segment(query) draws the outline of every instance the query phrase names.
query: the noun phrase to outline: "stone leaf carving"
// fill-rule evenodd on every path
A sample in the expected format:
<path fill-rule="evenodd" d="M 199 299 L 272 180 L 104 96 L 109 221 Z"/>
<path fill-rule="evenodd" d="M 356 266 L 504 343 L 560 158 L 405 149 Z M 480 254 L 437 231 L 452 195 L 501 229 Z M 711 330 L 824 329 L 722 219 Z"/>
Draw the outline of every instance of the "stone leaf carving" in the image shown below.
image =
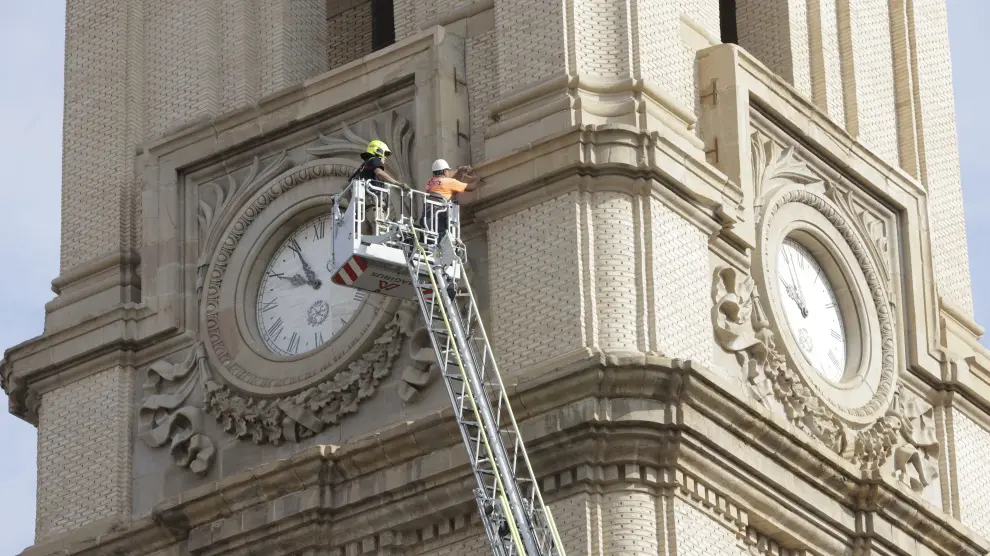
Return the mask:
<path fill-rule="evenodd" d="M 401 377 L 402 379 L 399 386 L 399 395 L 404 402 L 411 403 L 418 400 L 422 389 L 428 385 L 432 377 L 432 369 L 438 366 L 436 355 L 427 329 L 423 326 L 419 326 L 411 336 L 408 345 L 408 352 L 411 363 L 404 371 Z"/>
<path fill-rule="evenodd" d="M 202 342 L 198 342 L 190 350 L 182 362 L 173 364 L 163 360 L 153 363 L 148 370 L 148 379 L 143 388 L 150 394 L 139 409 L 139 438 L 151 447 L 156 448 L 169 444 L 169 450 L 178 466 L 187 468 L 199 475 L 204 475 L 212 464 L 215 453 L 213 442 L 203 432 L 203 412 L 191 399 L 194 392 L 208 374 L 206 357 Z M 164 383 L 179 383 L 178 388 L 170 393 L 161 393 Z"/>
<path fill-rule="evenodd" d="M 851 190 L 844 190 L 830 183 L 826 187 L 826 195 L 844 212 L 858 232 L 870 241 L 865 242 L 872 257 L 878 264 L 882 278 L 886 281 L 890 280 L 889 257 L 889 242 L 887 236 L 887 226 L 885 222 L 875 216 L 868 210 L 858 205 Z"/>
<path fill-rule="evenodd" d="M 939 446 L 935 430 L 934 409 L 898 384 L 891 402 L 884 415 L 871 426 L 857 430 L 851 428 L 822 402 L 796 371 L 791 370 L 785 357 L 775 346 L 774 335 L 763 315 L 758 296 L 751 277 L 742 275 L 733 267 L 719 267 L 714 274 L 712 314 L 716 341 L 722 349 L 735 354 L 757 399 L 771 408 L 770 393 L 774 403 L 778 404 L 789 421 L 865 471 L 887 471 L 916 492 L 920 492 L 938 477 Z"/>
<path fill-rule="evenodd" d="M 806 163 L 797 158 L 795 148 L 791 146 L 785 148 L 775 141 L 760 131 L 756 131 L 751 134 L 751 152 L 754 184 L 756 188 L 755 198 L 760 199 L 767 193 L 777 186 L 791 184 L 809 184 L 824 181 L 812 172 Z"/>
<path fill-rule="evenodd" d="M 271 161 L 263 165 L 258 157 L 254 157 L 253 162 L 244 176 L 238 181 L 229 172 L 224 181 L 204 183 L 199 189 L 198 222 L 200 256 L 197 265 L 196 295 L 200 296 L 205 283 L 205 274 L 210 263 L 210 258 L 220 240 L 222 233 L 236 213 L 235 209 L 241 207 L 255 190 L 291 166 L 291 162 L 284 151 L 275 156 Z"/>
<path fill-rule="evenodd" d="M 367 133 L 356 133 L 347 123 L 342 124 L 342 137 L 320 135 L 319 141 L 320 145 L 308 148 L 306 152 L 321 157 L 342 157 L 358 159 L 360 153 L 364 152 L 369 142 L 374 139 L 383 140 L 392 150 L 392 156 L 386 159 L 386 170 L 398 180 L 408 183 L 413 180 L 412 149 L 414 134 L 411 122 L 396 111 L 392 111 L 375 119 L 365 125 Z"/>
<path fill-rule="evenodd" d="M 855 440 L 853 461 L 867 471 L 878 471 L 889 465 L 895 478 L 907 485 L 914 491 L 920 493 L 939 478 L 938 461 L 940 450 L 936 432 L 934 408 L 899 384 L 891 403 L 884 416 L 871 427 L 858 433 Z"/>
<path fill-rule="evenodd" d="M 716 342 L 725 350 L 736 355 L 746 372 L 748 381 L 756 396 L 765 406 L 772 407 L 769 393 L 791 423 L 813 436 L 838 453 L 843 453 L 847 444 L 845 430 L 841 422 L 820 400 L 797 373 L 788 366 L 785 356 L 776 348 L 774 336 L 758 302 L 758 297 L 751 276 L 742 277 L 733 267 L 721 267 L 716 270 L 712 292 L 714 305 L 712 313 Z"/>
<path fill-rule="evenodd" d="M 285 441 L 295 441 L 312 436 L 322 431 L 326 426 L 338 423 L 341 417 L 356 412 L 359 403 L 373 395 L 381 380 L 388 376 L 405 341 L 413 333 L 417 315 L 415 307 L 408 303 L 404 303 L 369 350 L 345 369 L 333 375 L 329 380 L 291 396 L 272 399 L 261 399 L 241 395 L 222 383 L 212 380 L 206 382 L 206 411 L 215 417 L 223 430 L 239 438 L 249 438 L 257 444 L 269 443 L 277 445 Z"/>

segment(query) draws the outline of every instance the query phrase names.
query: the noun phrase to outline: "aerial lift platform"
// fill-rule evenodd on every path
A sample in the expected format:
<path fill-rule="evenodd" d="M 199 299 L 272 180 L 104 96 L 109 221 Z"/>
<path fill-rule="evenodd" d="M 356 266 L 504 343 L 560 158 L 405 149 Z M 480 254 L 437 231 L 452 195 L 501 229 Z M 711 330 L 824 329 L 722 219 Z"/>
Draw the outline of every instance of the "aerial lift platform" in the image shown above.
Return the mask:
<path fill-rule="evenodd" d="M 564 556 L 564 549 L 549 508 L 544 503 L 500 375 L 465 271 L 466 253 L 461 239 L 459 206 L 440 196 L 373 180 L 354 179 L 333 200 L 333 281 L 339 285 L 418 302 L 477 482 L 475 497 L 494 556 Z M 436 231 L 441 218 L 448 219 L 447 232 L 441 237 Z"/>

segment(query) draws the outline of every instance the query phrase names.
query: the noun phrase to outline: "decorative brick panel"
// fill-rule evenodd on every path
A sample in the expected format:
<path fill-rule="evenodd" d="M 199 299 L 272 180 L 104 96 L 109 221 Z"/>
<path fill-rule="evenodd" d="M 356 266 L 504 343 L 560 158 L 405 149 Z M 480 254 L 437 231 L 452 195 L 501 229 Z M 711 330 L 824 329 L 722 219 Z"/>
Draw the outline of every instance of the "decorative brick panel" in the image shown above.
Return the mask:
<path fill-rule="evenodd" d="M 588 0 L 574 3 L 574 31 L 579 75 L 603 78 L 619 79 L 629 76 L 629 32 L 627 3 L 608 0 Z"/>
<path fill-rule="evenodd" d="M 582 347 L 582 294 L 580 258 L 578 193 L 574 192 L 546 201 L 491 223 L 488 232 L 493 347 L 501 369 L 507 374 L 517 373 L 520 367 L 534 364 Z"/>
<path fill-rule="evenodd" d="M 891 48 L 890 16 L 888 9 L 888 0 L 840 0 L 848 6 L 848 12 L 852 49 L 845 55 L 852 58 L 854 71 L 854 97 L 857 110 L 855 131 L 859 140 L 887 162 L 896 165 L 898 161 L 897 121 L 895 107 L 893 67 Z"/>
<path fill-rule="evenodd" d="M 604 350 L 619 350 L 640 351 L 637 315 L 642 313 L 639 294 L 642 290 L 642 283 L 637 274 L 637 265 L 641 250 L 636 246 L 636 227 L 633 209 L 633 197 L 624 193 L 602 192 L 593 194 L 594 221 L 593 226 L 594 250 L 595 291 L 598 314 L 599 347 Z"/>
<path fill-rule="evenodd" d="M 707 289 L 711 272 L 707 254 L 707 239 L 704 233 L 675 213 L 658 200 L 652 198 L 650 206 L 650 232 L 652 259 L 652 277 L 655 336 L 657 343 L 650 348 L 668 356 L 692 360 L 704 365 L 712 364 L 713 334 L 708 310 L 710 293 Z"/>
<path fill-rule="evenodd" d="M 67 4 L 64 115 L 63 119 L 62 216 L 60 267 L 63 271 L 82 262 L 108 254 L 138 236 L 132 156 L 141 119 L 140 85 L 134 84 L 138 74 L 128 72 L 129 68 L 140 68 L 140 35 L 134 22 L 142 17 L 139 7 L 125 1 L 76 0 Z"/>
<path fill-rule="evenodd" d="M 956 461 L 956 474 L 959 487 L 959 495 L 960 519 L 984 537 L 990 537 L 990 460 L 987 456 L 990 452 L 990 433 L 961 412 L 953 410 L 952 431 Z"/>
<path fill-rule="evenodd" d="M 328 30 L 326 0 L 261 0 L 262 72 L 262 96 L 268 95 L 327 71 L 329 61 L 327 55 Z"/>
<path fill-rule="evenodd" d="M 220 69 L 222 90 L 221 98 L 222 112 L 230 111 L 249 105 L 260 97 L 260 26 L 258 4 L 256 0 L 222 0 L 221 5 L 220 35 L 222 60 Z"/>
<path fill-rule="evenodd" d="M 372 17 L 371 2 L 364 2 L 329 19 L 329 43 L 328 47 L 329 63 L 329 68 L 333 69 L 372 53 Z"/>
<path fill-rule="evenodd" d="M 166 131 L 199 118 L 216 115 L 220 108 L 220 69 L 219 46 L 220 26 L 217 2 L 198 0 L 178 0 L 173 2 L 150 2 L 147 7 L 146 22 L 146 121 L 145 136 L 149 139 L 163 135 Z"/>
<path fill-rule="evenodd" d="M 968 314 L 972 314 L 972 296 L 960 174 L 946 9 L 945 0 L 915 0 L 913 4 L 918 74 L 922 157 L 922 179 L 928 189 L 933 262 L 939 294 Z"/>
<path fill-rule="evenodd" d="M 603 544 L 609 556 L 637 556 L 643 554 L 658 554 L 658 538 L 657 531 L 658 517 L 656 513 L 656 500 L 653 494 L 646 492 L 624 491 L 606 493 L 602 495 L 602 520 Z"/>
<path fill-rule="evenodd" d="M 558 0 L 543 2 L 534 2 L 530 0 L 498 0 L 495 4 L 495 19 L 498 36 L 498 53 L 500 94 L 505 94 L 552 75 L 561 74 L 565 69 L 565 3 L 569 4 L 569 0 Z"/>
<path fill-rule="evenodd" d="M 737 544 L 735 533 L 731 531 L 721 524 L 713 520 L 688 502 L 675 498 L 673 502 L 677 552 L 677 556 L 742 556 L 746 553 Z"/>
<path fill-rule="evenodd" d="M 810 99 L 812 94 L 810 69 L 807 0 L 789 0 L 785 2 L 777 0 L 753 0 L 737 3 L 737 21 L 738 43 L 773 71 L 788 81 L 797 89 Z"/>
<path fill-rule="evenodd" d="M 811 81 L 814 101 L 839 125 L 845 126 L 845 114 L 839 41 L 836 0 L 808 0 L 810 46 L 812 63 Z"/>
<path fill-rule="evenodd" d="M 573 554 L 577 556 L 602 556 L 602 515 L 600 501 L 600 495 L 583 492 L 554 502 L 550 506 L 560 537 L 564 545 L 567 554 Z"/>
<path fill-rule="evenodd" d="M 489 122 L 489 106 L 497 100 L 499 74 L 496 41 L 496 33 L 493 29 L 485 33 L 467 39 L 466 52 L 467 75 L 471 116 L 471 153 L 472 163 L 478 164 L 485 160 L 485 144 L 484 135 Z"/>
<path fill-rule="evenodd" d="M 85 378 L 43 395 L 40 406 L 38 432 L 38 483 L 36 537 L 41 541 L 100 519 L 128 515 L 130 510 L 131 432 L 131 399 L 133 382 L 132 371 L 117 367 Z"/>

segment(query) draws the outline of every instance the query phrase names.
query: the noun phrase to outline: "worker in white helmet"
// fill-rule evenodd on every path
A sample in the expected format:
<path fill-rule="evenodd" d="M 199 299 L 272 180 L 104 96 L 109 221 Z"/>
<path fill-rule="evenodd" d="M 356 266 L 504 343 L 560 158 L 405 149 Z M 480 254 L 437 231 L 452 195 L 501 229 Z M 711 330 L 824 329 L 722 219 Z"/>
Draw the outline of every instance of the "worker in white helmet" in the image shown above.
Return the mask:
<path fill-rule="evenodd" d="M 473 174 L 473 169 L 469 166 L 460 166 L 455 173 L 444 159 L 437 159 L 432 166 L 432 175 L 426 184 L 425 189 L 426 193 L 439 195 L 448 200 L 456 201 L 456 196 L 461 193 L 475 190 L 480 182 L 479 178 Z M 442 238 L 445 234 L 448 226 L 447 213 L 438 213 L 437 226 L 438 238 Z"/>

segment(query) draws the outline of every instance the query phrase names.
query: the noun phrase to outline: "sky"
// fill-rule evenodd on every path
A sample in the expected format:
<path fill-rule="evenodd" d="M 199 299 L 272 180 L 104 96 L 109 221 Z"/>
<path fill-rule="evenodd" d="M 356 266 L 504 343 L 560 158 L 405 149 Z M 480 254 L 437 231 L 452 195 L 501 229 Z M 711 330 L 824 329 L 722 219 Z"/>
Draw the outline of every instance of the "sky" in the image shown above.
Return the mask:
<path fill-rule="evenodd" d="M 61 148 L 61 129 L 63 97 L 64 0 L 2 0 L 4 17 L 0 18 L 0 166 L 3 170 L 0 233 L 0 351 L 40 334 L 43 328 L 44 304 L 54 296 L 49 284 L 59 271 Z M 984 65 L 988 48 L 986 28 L 990 22 L 990 0 L 948 0 L 950 33 L 965 208 L 976 317 L 983 326 L 990 326 L 990 220 L 990 141 L 990 112 L 986 107 L 986 91 L 990 90 L 990 73 L 974 69 Z M 0 448 L 6 456 L 0 458 L 0 554 L 16 554 L 33 543 L 36 476 L 36 431 L 32 426 L 6 413 L 7 399 L 0 391 Z M 990 346 L 985 336 L 982 344 Z"/>

